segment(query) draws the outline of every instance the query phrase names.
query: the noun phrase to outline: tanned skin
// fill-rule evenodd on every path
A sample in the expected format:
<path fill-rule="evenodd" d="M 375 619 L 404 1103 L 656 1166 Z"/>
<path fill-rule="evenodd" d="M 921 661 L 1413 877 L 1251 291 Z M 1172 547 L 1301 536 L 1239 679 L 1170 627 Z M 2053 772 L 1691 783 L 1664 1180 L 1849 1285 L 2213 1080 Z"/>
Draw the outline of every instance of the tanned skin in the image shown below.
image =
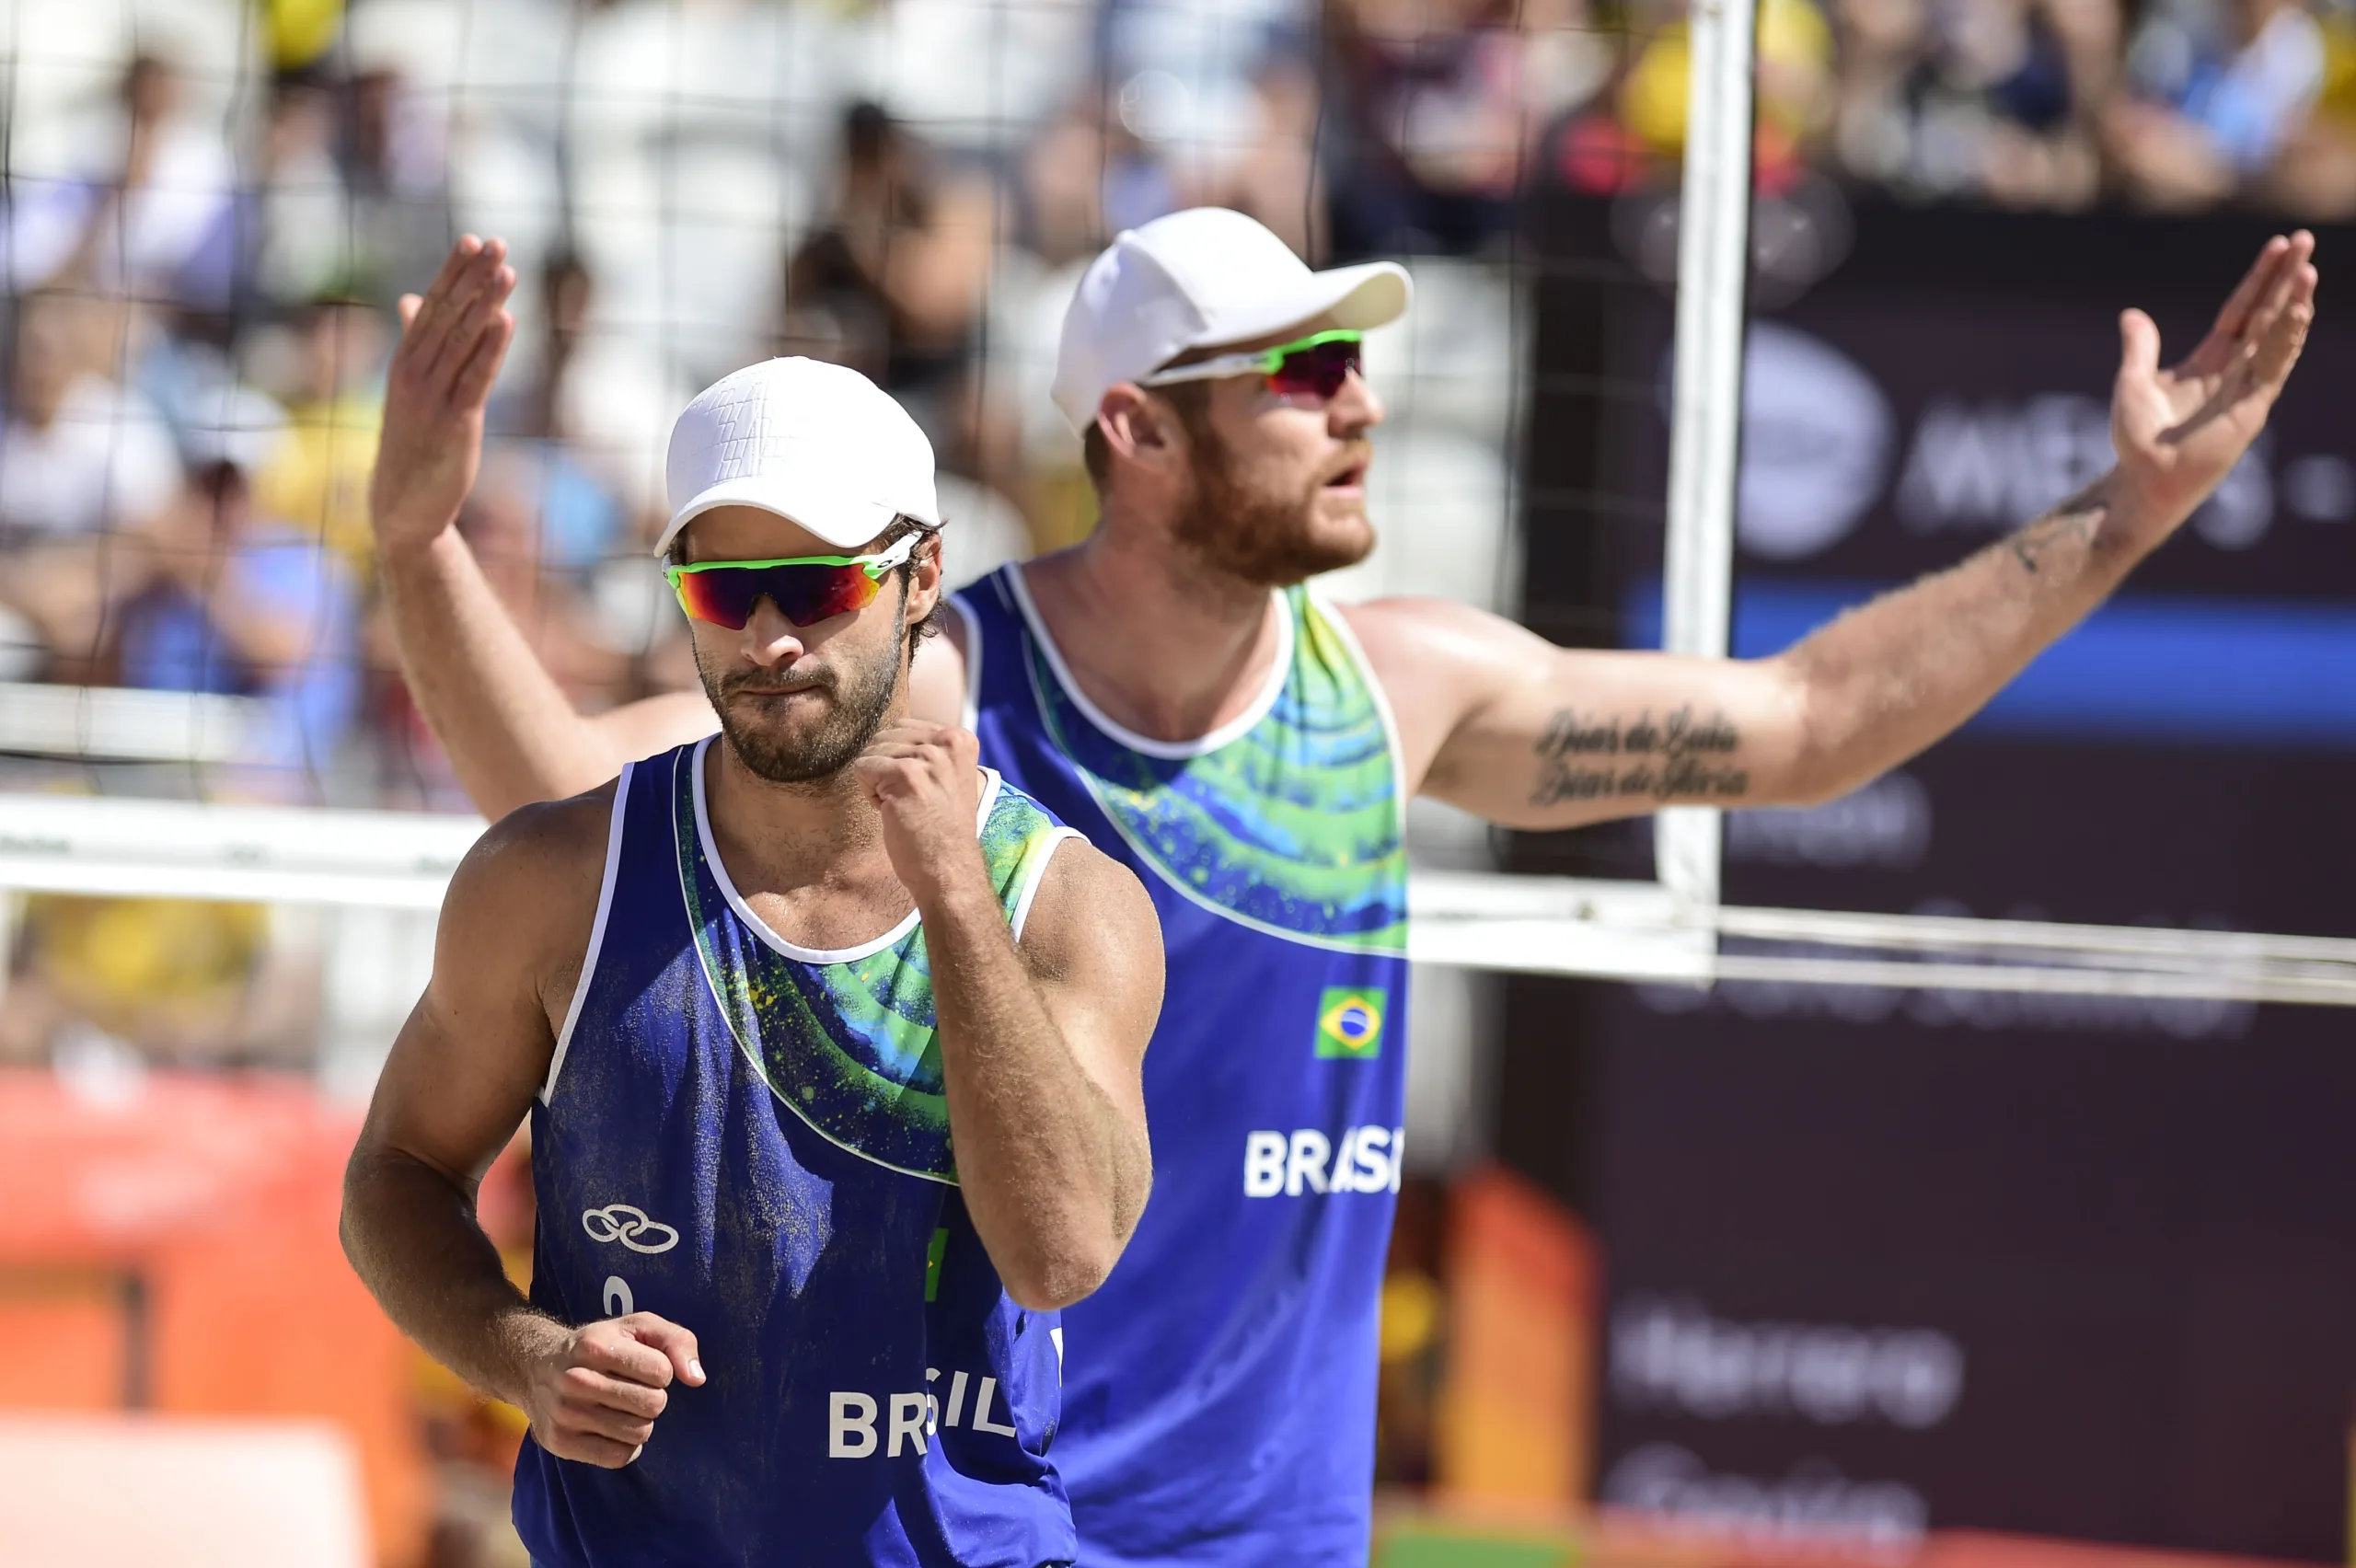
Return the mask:
<path fill-rule="evenodd" d="M 977 844 L 978 744 L 970 732 L 908 714 L 909 631 L 940 600 L 940 556 L 930 540 L 868 608 L 797 628 L 764 599 L 743 632 L 694 624 L 697 659 L 730 727 L 706 757 L 708 808 L 718 857 L 756 917 L 789 941 L 823 950 L 860 944 L 918 912 L 930 957 L 952 1140 L 968 1214 L 1011 1297 L 1034 1310 L 1069 1305 L 1102 1283 L 1133 1231 L 1151 1183 L 1140 1067 L 1162 993 L 1161 939 L 1149 897 L 1133 874 L 1079 840 L 1064 842 L 1048 863 L 1017 945 Z M 342 1238 L 355 1269 L 405 1332 L 479 1389 L 520 1407 L 550 1453 L 611 1468 L 634 1460 L 677 1384 L 705 1381 L 693 1332 L 650 1312 L 573 1325 L 539 1312 L 508 1282 L 474 1212 L 477 1185 L 541 1090 L 581 973 L 599 892 L 615 785 L 506 814 L 458 869 L 442 912 L 433 980 L 395 1043 L 347 1175 Z M 709 560 L 837 553 L 786 518 L 747 507 L 724 507 L 691 522 L 682 546 Z M 782 781 L 771 759 L 821 756 L 823 737 L 850 733 L 852 752 L 828 773 Z M 845 719 L 859 690 L 890 694 L 864 744 Z"/>
<path fill-rule="evenodd" d="M 2312 235 L 2270 239 L 2192 353 L 2164 370 L 2156 326 L 2140 309 L 2124 311 L 2111 419 L 2117 467 L 2022 531 L 1949 569 L 1852 611 L 1778 655 L 1750 661 L 1555 647 L 1511 622 L 1449 601 L 1399 597 L 1343 608 L 1397 713 L 1407 785 L 1509 827 L 1563 829 L 1686 802 L 1739 806 L 1807 804 L 1841 795 L 1917 754 L 1965 721 L 2043 649 L 2087 615 L 2208 496 L 2256 438 L 2299 356 L 2315 311 Z M 1103 521 L 1090 539 L 1022 569 L 1043 619 L 1085 695 L 1118 723 L 1161 740 L 1196 737 L 1245 712 L 1266 684 L 1278 644 L 1271 586 L 1362 559 L 1373 545 L 1363 487 L 1383 405 L 1357 375 L 1331 400 L 1277 398 L 1256 375 L 1209 383 L 1195 408 L 1126 382 L 1106 392 L 1096 417 Z M 442 490 L 379 515 L 379 535 L 403 646 L 425 709 L 477 803 L 492 815 L 608 778 L 624 760 L 711 729 L 711 711 L 696 693 L 660 698 L 594 719 L 575 715 L 514 640 L 449 525 L 463 492 Z M 458 335 L 494 357 L 503 342 L 506 274 L 491 247 L 466 241 L 438 280 Z M 964 630 L 953 617 L 918 663 L 915 711 L 946 721 L 962 711 Z M 387 411 L 387 450 L 397 423 L 456 441 L 479 418 L 467 386 Z M 1315 321 L 1185 357 L 1274 345 L 1328 324 Z"/>

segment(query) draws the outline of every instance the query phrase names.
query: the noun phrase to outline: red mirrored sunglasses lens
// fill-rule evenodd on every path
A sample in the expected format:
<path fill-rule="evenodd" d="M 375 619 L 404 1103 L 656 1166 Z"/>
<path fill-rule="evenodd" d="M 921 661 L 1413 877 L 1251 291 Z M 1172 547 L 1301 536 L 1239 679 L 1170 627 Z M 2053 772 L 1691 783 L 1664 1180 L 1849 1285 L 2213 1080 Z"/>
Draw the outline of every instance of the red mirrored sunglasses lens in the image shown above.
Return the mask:
<path fill-rule="evenodd" d="M 1360 343 L 1338 340 L 1295 351 L 1284 356 L 1277 369 L 1266 377 L 1270 389 L 1280 396 L 1311 396 L 1330 399 L 1340 392 L 1349 375 L 1360 366 Z"/>
<path fill-rule="evenodd" d="M 849 566 L 794 565 L 757 568 L 718 567 L 704 571 L 682 573 L 678 581 L 682 605 L 692 618 L 737 631 L 747 624 L 759 599 L 768 596 L 795 627 L 807 627 L 823 620 L 866 607 L 876 596 L 879 583 L 860 568 Z"/>

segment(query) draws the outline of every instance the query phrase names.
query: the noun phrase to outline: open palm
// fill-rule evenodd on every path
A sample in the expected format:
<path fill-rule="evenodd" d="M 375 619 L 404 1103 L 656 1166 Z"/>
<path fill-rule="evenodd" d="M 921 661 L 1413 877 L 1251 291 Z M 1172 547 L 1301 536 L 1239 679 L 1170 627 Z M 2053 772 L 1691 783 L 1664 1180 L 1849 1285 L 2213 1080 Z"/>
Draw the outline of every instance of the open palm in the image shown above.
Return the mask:
<path fill-rule="evenodd" d="M 389 368 L 378 453 L 370 490 L 371 516 L 380 549 L 397 551 L 428 544 L 451 525 L 472 488 L 479 465 L 485 406 L 515 324 L 503 306 L 516 281 L 502 242 L 461 237 L 426 294 L 401 299 L 402 337 Z"/>
<path fill-rule="evenodd" d="M 2122 478 L 2146 504 L 2145 515 L 2163 532 L 2179 525 L 2222 480 L 2255 440 L 2301 352 L 2312 317 L 2317 273 L 2311 261 L 2316 243 L 2311 234 L 2269 239 L 2198 347 L 2174 368 L 2159 368 L 2159 329 L 2144 312 L 2131 309 L 2121 315 L 2122 357 L 2112 404 L 2112 435 Z"/>

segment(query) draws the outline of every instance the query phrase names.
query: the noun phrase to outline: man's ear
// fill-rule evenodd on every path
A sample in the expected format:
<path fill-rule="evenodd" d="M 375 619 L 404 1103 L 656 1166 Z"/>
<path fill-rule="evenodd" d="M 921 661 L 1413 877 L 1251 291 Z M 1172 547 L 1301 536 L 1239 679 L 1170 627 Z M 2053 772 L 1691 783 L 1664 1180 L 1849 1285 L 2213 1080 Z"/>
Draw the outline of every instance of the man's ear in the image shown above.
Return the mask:
<path fill-rule="evenodd" d="M 909 589 L 906 614 L 911 622 L 918 621 L 936 608 L 943 595 L 945 539 L 943 530 L 931 528 L 920 536 L 911 554 Z"/>
<path fill-rule="evenodd" d="M 1122 382 L 1108 389 L 1101 401 L 1095 421 L 1110 454 L 1118 459 L 1156 467 L 1184 456 L 1185 437 L 1168 403 L 1154 399 L 1134 383 Z"/>

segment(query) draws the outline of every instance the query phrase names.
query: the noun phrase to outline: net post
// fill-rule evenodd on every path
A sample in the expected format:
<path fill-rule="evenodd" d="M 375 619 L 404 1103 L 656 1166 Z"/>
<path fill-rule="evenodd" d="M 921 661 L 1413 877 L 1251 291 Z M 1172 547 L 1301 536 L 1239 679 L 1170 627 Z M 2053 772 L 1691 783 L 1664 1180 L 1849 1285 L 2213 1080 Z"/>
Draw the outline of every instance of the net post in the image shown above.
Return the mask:
<path fill-rule="evenodd" d="M 1723 658 L 1729 650 L 1730 601 L 1738 446 L 1752 136 L 1753 0 L 1695 0 L 1691 9 L 1687 133 L 1681 180 L 1665 573 L 1664 650 L 1674 653 Z M 1661 811 L 1655 825 L 1656 875 L 1680 903 L 1708 906 L 1719 898 L 1720 812 L 1711 808 L 1680 807 Z"/>

